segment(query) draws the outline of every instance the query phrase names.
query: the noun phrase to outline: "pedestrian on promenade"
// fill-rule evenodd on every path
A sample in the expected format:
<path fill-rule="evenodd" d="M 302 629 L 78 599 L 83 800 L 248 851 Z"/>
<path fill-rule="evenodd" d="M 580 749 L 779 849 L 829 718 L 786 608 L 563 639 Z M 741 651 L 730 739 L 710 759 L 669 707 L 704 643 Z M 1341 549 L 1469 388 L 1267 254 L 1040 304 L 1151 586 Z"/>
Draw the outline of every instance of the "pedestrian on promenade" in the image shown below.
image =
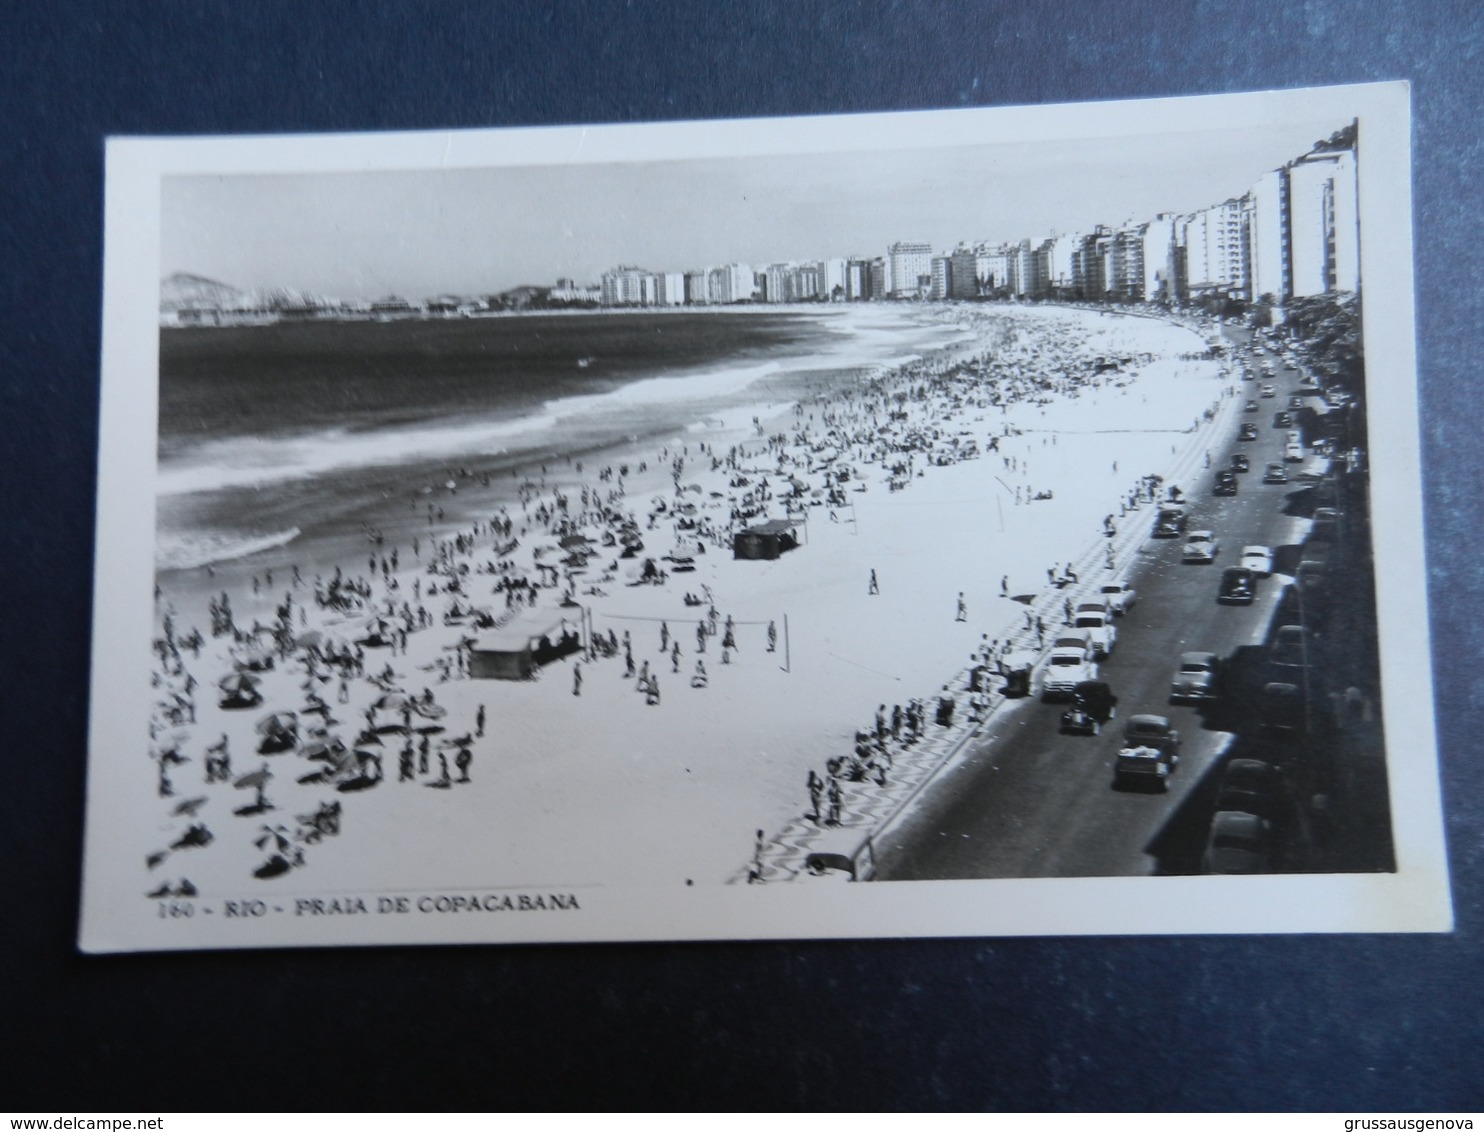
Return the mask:
<path fill-rule="evenodd" d="M 770 620 L 767 631 L 768 645 L 767 652 L 772 653 L 776 651 L 777 635 L 777 631 L 775 623 Z"/>
<path fill-rule="evenodd" d="M 880 591 L 878 581 L 876 570 L 871 568 L 868 589 L 868 595 L 878 595 Z"/>
<path fill-rule="evenodd" d="M 580 662 L 574 662 L 573 671 L 573 689 L 572 694 L 575 696 L 580 696 L 582 683 L 582 667 Z"/>
<path fill-rule="evenodd" d="M 1001 596 L 1007 598 L 1009 597 L 1008 575 L 1003 575 L 1001 582 Z"/>

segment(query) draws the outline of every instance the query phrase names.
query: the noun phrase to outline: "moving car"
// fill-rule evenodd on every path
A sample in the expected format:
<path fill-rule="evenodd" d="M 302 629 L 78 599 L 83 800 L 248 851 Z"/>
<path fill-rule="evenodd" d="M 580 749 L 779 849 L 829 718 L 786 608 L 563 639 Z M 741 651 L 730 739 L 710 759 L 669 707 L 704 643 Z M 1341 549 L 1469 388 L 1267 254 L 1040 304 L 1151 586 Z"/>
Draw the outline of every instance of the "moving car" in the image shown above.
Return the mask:
<path fill-rule="evenodd" d="M 1085 681 L 1075 686 L 1072 693 L 1072 704 L 1061 716 L 1061 730 L 1066 733 L 1096 735 L 1104 724 L 1116 715 L 1117 696 L 1113 694 L 1108 684 L 1101 681 Z"/>
<path fill-rule="evenodd" d="M 1259 388 L 1259 396 L 1262 398 L 1272 398 L 1276 396 L 1276 391 L 1274 386 L 1269 383 L 1262 383 Z"/>
<path fill-rule="evenodd" d="M 1255 413 L 1259 411 L 1259 405 L 1257 401 L 1248 400 L 1244 406 L 1244 412 Z"/>
<path fill-rule="evenodd" d="M 1135 604 L 1137 597 L 1137 591 L 1127 582 L 1106 584 L 1101 587 L 1100 594 L 1101 599 L 1113 615 L 1121 616 L 1127 613 Z"/>
<path fill-rule="evenodd" d="M 1238 482 L 1235 471 L 1227 470 L 1221 470 L 1216 473 L 1213 486 L 1213 494 L 1219 496 L 1229 496 L 1238 494 Z"/>
<path fill-rule="evenodd" d="M 1210 563 L 1214 561 L 1219 549 L 1218 543 L 1210 530 L 1199 530 L 1190 533 L 1187 537 L 1181 560 L 1186 563 Z"/>
<path fill-rule="evenodd" d="M 1255 599 L 1257 586 L 1257 577 L 1251 569 L 1241 566 L 1224 569 L 1220 581 L 1217 599 L 1219 603 L 1251 605 Z"/>
<path fill-rule="evenodd" d="M 1283 463 L 1268 463 L 1263 477 L 1263 484 L 1286 484 L 1288 480 L 1286 468 Z"/>
<path fill-rule="evenodd" d="M 1216 654 L 1211 652 L 1191 651 L 1182 654 L 1172 680 L 1170 698 L 1172 702 L 1202 702 L 1218 698 L 1218 685 L 1220 674 L 1220 661 Z"/>
<path fill-rule="evenodd" d="M 1244 423 L 1240 428 L 1238 439 L 1241 441 L 1256 441 L 1259 436 L 1257 426 L 1249 423 Z"/>
<path fill-rule="evenodd" d="M 1249 471 L 1251 466 L 1249 458 L 1244 453 L 1234 453 L 1230 459 L 1232 471 L 1239 473 L 1245 473 Z"/>
<path fill-rule="evenodd" d="M 1255 545 L 1244 546 L 1240 556 L 1239 565 L 1246 568 L 1259 577 L 1266 577 L 1271 575 L 1273 567 L 1273 553 L 1271 549 L 1265 546 Z"/>
<path fill-rule="evenodd" d="M 1267 821 L 1253 814 L 1237 811 L 1220 811 L 1214 815 L 1203 859 L 1204 871 L 1209 874 L 1251 874 L 1271 871 L 1270 827 Z"/>
<path fill-rule="evenodd" d="M 1281 411 L 1275 414 L 1273 422 L 1273 427 L 1279 429 L 1289 429 L 1292 425 L 1292 415 L 1286 411 Z"/>
<path fill-rule="evenodd" d="M 1150 785 L 1159 790 L 1168 789 L 1168 780 L 1178 762 L 1179 736 L 1166 717 L 1140 713 L 1130 718 L 1125 726 L 1124 742 L 1115 759 L 1114 786 Z"/>
<path fill-rule="evenodd" d="M 1303 410 L 1304 406 L 1304 399 L 1300 396 L 1297 394 L 1290 396 L 1288 404 L 1290 410 L 1297 412 Z"/>

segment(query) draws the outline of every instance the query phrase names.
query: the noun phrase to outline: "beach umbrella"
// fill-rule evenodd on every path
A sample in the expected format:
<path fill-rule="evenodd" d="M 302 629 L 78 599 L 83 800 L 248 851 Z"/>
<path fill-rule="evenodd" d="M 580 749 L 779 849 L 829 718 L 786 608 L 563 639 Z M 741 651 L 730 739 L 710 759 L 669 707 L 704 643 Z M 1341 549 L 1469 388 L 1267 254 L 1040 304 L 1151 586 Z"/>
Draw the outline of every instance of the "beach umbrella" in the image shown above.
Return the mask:
<path fill-rule="evenodd" d="M 257 722 L 256 729 L 258 733 L 265 736 L 290 732 L 296 730 L 298 725 L 297 715 L 291 711 L 282 711 L 273 713 L 264 717 Z"/>
<path fill-rule="evenodd" d="M 255 692 L 260 682 L 257 678 L 247 673 L 238 673 L 230 674 L 219 681 L 218 686 L 221 690 L 230 694 L 243 694 Z"/>
<path fill-rule="evenodd" d="M 265 786 L 272 776 L 270 769 L 266 765 L 260 769 L 241 776 L 234 783 L 234 789 L 260 789 Z"/>
<path fill-rule="evenodd" d="M 326 636 L 321 630 L 311 630 L 297 636 L 294 641 L 294 648 L 316 648 L 326 641 Z"/>

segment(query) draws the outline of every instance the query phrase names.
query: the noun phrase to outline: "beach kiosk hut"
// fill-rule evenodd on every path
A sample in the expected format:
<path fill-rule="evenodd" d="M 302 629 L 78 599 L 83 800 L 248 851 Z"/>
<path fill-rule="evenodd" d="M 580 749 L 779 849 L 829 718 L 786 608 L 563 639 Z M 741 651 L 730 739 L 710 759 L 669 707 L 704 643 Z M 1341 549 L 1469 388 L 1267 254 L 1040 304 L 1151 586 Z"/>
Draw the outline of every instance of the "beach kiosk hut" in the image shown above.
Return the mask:
<path fill-rule="evenodd" d="M 581 643 L 579 622 L 550 610 L 527 610 L 504 625 L 473 637 L 469 645 L 469 671 L 472 678 L 519 680 L 531 679 L 542 665 L 580 650 Z"/>
<path fill-rule="evenodd" d="M 799 544 L 795 531 L 799 521 L 791 519 L 775 519 L 743 529 L 734 536 L 734 559 L 777 559 L 783 552 L 796 548 Z"/>

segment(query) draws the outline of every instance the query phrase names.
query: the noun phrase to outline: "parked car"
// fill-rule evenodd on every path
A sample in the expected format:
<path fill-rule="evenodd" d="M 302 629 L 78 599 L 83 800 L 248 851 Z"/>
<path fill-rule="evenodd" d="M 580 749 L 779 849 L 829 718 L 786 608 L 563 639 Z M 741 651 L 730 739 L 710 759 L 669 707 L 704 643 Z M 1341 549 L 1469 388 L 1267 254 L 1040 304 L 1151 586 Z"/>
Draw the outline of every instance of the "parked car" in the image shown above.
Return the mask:
<path fill-rule="evenodd" d="M 1249 874 L 1269 872 L 1272 868 L 1270 827 L 1267 821 L 1255 815 L 1238 811 L 1219 811 L 1213 818 L 1203 858 L 1204 871 L 1209 874 Z"/>
<path fill-rule="evenodd" d="M 1171 538 L 1178 537 L 1185 529 L 1187 520 L 1184 509 L 1177 506 L 1165 505 L 1159 511 L 1154 526 L 1152 537 L 1157 538 Z"/>
<path fill-rule="evenodd" d="M 1281 411 L 1275 414 L 1273 422 L 1273 427 L 1277 429 L 1287 429 L 1291 427 L 1292 423 L 1292 417 L 1290 413 L 1286 411 Z"/>
<path fill-rule="evenodd" d="M 1086 634 L 1090 641 L 1094 659 L 1103 659 L 1110 655 L 1116 643 L 1117 633 L 1111 614 L 1102 602 L 1080 604 L 1074 614 L 1073 627 L 1077 632 Z"/>
<path fill-rule="evenodd" d="M 1308 665 L 1308 645 L 1306 631 L 1300 624 L 1280 625 L 1275 631 L 1268 653 L 1269 664 L 1275 669 L 1302 669 Z"/>
<path fill-rule="evenodd" d="M 1219 697 L 1220 660 L 1216 654 L 1211 652 L 1191 651 L 1182 654 L 1172 679 L 1170 698 L 1172 702 L 1202 702 L 1215 699 Z"/>
<path fill-rule="evenodd" d="M 1303 687 L 1284 681 L 1272 681 L 1263 686 L 1260 704 L 1260 719 L 1265 730 L 1278 737 L 1293 736 L 1304 730 L 1306 725 L 1305 700 Z"/>
<path fill-rule="evenodd" d="M 1285 484 L 1289 481 L 1285 465 L 1281 463 L 1268 463 L 1263 478 L 1263 484 Z"/>
<path fill-rule="evenodd" d="M 1265 546 L 1257 545 L 1250 545 L 1243 548 L 1239 562 L 1241 566 L 1250 570 L 1259 577 L 1266 577 L 1271 575 L 1273 567 L 1273 553 L 1271 549 Z"/>
<path fill-rule="evenodd" d="M 1208 530 L 1199 530 L 1190 533 L 1187 537 L 1181 560 L 1186 563 L 1212 563 L 1220 549 L 1213 533 Z"/>
<path fill-rule="evenodd" d="M 1218 790 L 1216 810 L 1247 813 L 1270 820 L 1276 816 L 1282 791 L 1282 780 L 1273 766 L 1261 760 L 1246 758 L 1237 758 L 1230 761 L 1224 769 Z"/>
<path fill-rule="evenodd" d="M 862 835 L 861 829 L 825 829 L 812 838 L 812 845 L 805 857 L 803 869 L 799 874 L 800 879 L 813 879 L 839 881 L 869 881 L 875 875 L 875 864 L 871 839 Z"/>
<path fill-rule="evenodd" d="M 1303 410 L 1304 406 L 1304 401 L 1302 397 L 1297 394 L 1290 396 L 1288 404 L 1290 410 L 1297 412 Z"/>
<path fill-rule="evenodd" d="M 1100 595 L 1110 611 L 1116 616 L 1121 616 L 1127 613 L 1134 605 L 1137 599 L 1137 593 L 1133 586 L 1125 582 L 1104 584 L 1101 588 Z"/>
<path fill-rule="evenodd" d="M 1224 569 L 1220 580 L 1217 599 L 1219 603 L 1251 605 L 1256 598 L 1257 578 L 1251 569 L 1243 566 L 1235 566 Z"/>
<path fill-rule="evenodd" d="M 1071 638 L 1061 638 L 1053 647 L 1042 675 L 1041 695 L 1044 700 L 1069 699 L 1078 683 L 1098 679 L 1098 665 L 1090 658 L 1090 649 L 1085 639 Z"/>

